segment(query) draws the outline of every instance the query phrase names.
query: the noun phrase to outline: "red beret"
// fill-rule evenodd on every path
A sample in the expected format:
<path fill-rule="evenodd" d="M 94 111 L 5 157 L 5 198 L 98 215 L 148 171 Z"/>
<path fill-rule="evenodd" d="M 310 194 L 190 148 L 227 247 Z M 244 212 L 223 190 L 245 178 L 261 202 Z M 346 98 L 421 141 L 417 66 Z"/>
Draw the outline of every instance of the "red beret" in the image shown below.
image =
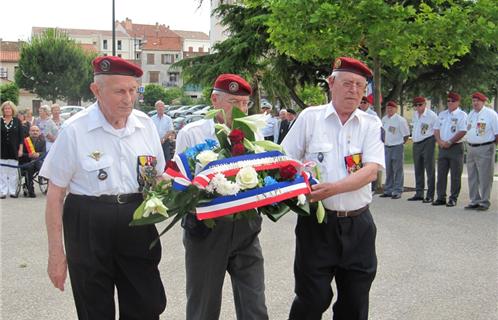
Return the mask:
<path fill-rule="evenodd" d="M 477 99 L 483 102 L 486 102 L 488 98 L 483 94 L 480 92 L 475 92 L 472 96 L 473 99 Z"/>
<path fill-rule="evenodd" d="M 461 99 L 461 98 L 459 94 L 455 92 L 449 92 L 448 94 L 448 98 L 449 98 L 455 101 L 460 101 Z"/>
<path fill-rule="evenodd" d="M 233 95 L 237 95 L 244 96 L 251 95 L 252 91 L 251 86 L 243 78 L 238 75 L 232 74 L 221 74 L 216 80 L 213 89 L 219 91 L 225 92 Z"/>
<path fill-rule="evenodd" d="M 397 108 L 398 107 L 396 103 L 397 102 L 390 100 L 392 101 L 388 101 L 386 105 L 386 107 L 391 107 L 389 106 Z"/>
<path fill-rule="evenodd" d="M 362 101 L 369 102 L 369 100 L 367 96 L 363 96 L 361 101 L 364 102 Z"/>
<path fill-rule="evenodd" d="M 425 97 L 421 96 L 416 96 L 418 97 L 413 98 L 413 103 L 416 104 L 420 103 L 421 104 L 425 103 L 426 101 Z"/>
<path fill-rule="evenodd" d="M 143 73 L 142 69 L 138 66 L 128 61 L 116 56 L 99 56 L 92 61 L 94 73 L 94 75 L 123 75 L 128 76 L 141 77 Z"/>
<path fill-rule="evenodd" d="M 373 76 L 372 71 L 362 62 L 356 59 L 348 57 L 340 57 L 334 60 L 333 71 L 341 71 L 350 72 L 361 75 L 368 79 Z"/>

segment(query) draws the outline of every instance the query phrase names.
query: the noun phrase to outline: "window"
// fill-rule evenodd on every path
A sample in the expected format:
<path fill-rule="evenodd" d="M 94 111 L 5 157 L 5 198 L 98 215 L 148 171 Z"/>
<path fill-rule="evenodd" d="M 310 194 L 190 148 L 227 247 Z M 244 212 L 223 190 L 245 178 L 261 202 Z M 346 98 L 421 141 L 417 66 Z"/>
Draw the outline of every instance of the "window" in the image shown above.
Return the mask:
<path fill-rule="evenodd" d="M 117 50 L 122 50 L 122 41 L 121 40 L 117 40 Z"/>
<path fill-rule="evenodd" d="M 171 64 L 175 62 L 175 58 L 173 54 L 162 54 L 161 57 L 161 63 L 164 64 Z"/>
<path fill-rule="evenodd" d="M 154 54 L 147 54 L 147 64 L 154 64 Z"/>
<path fill-rule="evenodd" d="M 108 42 L 105 38 L 105 40 L 103 40 L 103 49 L 106 50 L 108 49 Z"/>
<path fill-rule="evenodd" d="M 159 81 L 159 71 L 149 71 L 149 83 L 158 83 Z"/>
<path fill-rule="evenodd" d="M 179 54 L 176 54 L 175 57 L 178 61 L 179 58 Z"/>
<path fill-rule="evenodd" d="M 123 56 L 120 54 L 116 55 L 121 58 Z"/>
<path fill-rule="evenodd" d="M 199 47 L 198 50 L 198 52 L 204 52 L 203 48 L 204 49 L 203 47 Z"/>
<path fill-rule="evenodd" d="M 136 53 L 135 56 L 135 58 L 136 60 L 140 60 L 140 53 Z"/>
<path fill-rule="evenodd" d="M 0 67 L 0 78 L 3 79 L 7 79 L 8 77 L 8 69 L 3 67 Z"/>
<path fill-rule="evenodd" d="M 169 73 L 169 81 L 175 83 L 179 82 L 178 81 L 178 75 L 180 74 L 176 73 Z"/>
<path fill-rule="evenodd" d="M 191 52 L 193 52 L 193 47 L 189 47 L 188 51 Z"/>

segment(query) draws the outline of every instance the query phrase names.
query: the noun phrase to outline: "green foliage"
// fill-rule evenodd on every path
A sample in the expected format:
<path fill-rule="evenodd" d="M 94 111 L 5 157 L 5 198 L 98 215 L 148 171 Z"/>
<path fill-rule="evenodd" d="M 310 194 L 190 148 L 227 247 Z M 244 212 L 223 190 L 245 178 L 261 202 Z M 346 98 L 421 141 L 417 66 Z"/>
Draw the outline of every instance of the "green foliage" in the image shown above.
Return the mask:
<path fill-rule="evenodd" d="M 19 100 L 19 89 L 16 84 L 17 83 L 7 83 L 0 85 L 0 104 L 6 101 L 10 101 L 17 105 Z"/>
<path fill-rule="evenodd" d="M 38 36 L 33 37 L 30 42 L 22 46 L 20 54 L 19 67 L 15 75 L 15 80 L 19 87 L 29 90 L 44 99 L 56 102 L 57 99 L 69 99 L 77 97 L 81 97 L 83 88 L 88 88 L 90 83 L 88 78 L 89 66 L 88 61 L 82 49 L 64 33 L 56 29 L 47 29 L 45 32 Z"/>
<path fill-rule="evenodd" d="M 181 88 L 175 87 L 170 88 L 165 90 L 166 95 L 165 100 L 162 100 L 167 104 L 171 104 L 173 100 L 181 98 L 184 94 L 184 92 Z"/>
<path fill-rule="evenodd" d="M 194 99 L 188 96 L 184 95 L 182 97 L 181 95 L 179 102 L 180 100 L 180 104 L 185 105 L 192 105 L 194 101 Z"/>
<path fill-rule="evenodd" d="M 302 87 L 298 89 L 298 94 L 301 98 L 304 103 L 308 106 L 320 105 L 326 103 L 326 97 L 322 88 L 318 86 L 314 86 L 308 85 L 307 84 Z"/>
<path fill-rule="evenodd" d="M 156 101 L 161 100 L 167 104 L 167 95 L 166 91 L 161 85 L 155 84 L 147 84 L 144 89 L 144 104 L 147 105 L 155 105 Z"/>

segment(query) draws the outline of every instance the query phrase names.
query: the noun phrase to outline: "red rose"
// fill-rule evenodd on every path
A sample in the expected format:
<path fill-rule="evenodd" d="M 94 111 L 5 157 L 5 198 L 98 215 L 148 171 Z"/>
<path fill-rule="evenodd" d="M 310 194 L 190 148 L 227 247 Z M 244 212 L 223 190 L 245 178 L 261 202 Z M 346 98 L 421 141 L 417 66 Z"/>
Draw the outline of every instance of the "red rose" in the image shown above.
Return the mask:
<path fill-rule="evenodd" d="M 294 178 L 297 172 L 296 168 L 292 165 L 287 165 L 287 166 L 280 168 L 279 171 L 280 177 L 285 180 L 295 179 Z"/>
<path fill-rule="evenodd" d="M 239 143 L 243 142 L 244 138 L 244 134 L 241 130 L 235 129 L 233 129 L 230 133 L 228 137 L 232 145 L 235 145 Z"/>
<path fill-rule="evenodd" d="M 245 153 L 245 149 L 243 144 L 241 143 L 237 143 L 232 146 L 232 148 L 231 152 L 232 156 L 236 156 L 243 155 Z"/>

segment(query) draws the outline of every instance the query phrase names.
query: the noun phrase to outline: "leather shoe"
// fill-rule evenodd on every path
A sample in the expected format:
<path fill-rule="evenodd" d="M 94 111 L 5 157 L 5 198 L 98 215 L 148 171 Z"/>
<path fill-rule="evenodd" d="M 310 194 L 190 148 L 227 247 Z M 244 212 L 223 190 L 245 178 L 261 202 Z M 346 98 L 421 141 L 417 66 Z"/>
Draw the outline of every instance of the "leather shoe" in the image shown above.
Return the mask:
<path fill-rule="evenodd" d="M 6 197 L 7 196 L 4 195 L 0 196 L 0 199 L 6 199 Z"/>
<path fill-rule="evenodd" d="M 383 193 L 384 194 L 382 194 L 378 197 L 384 198 L 391 197 L 391 195 Z"/>
<path fill-rule="evenodd" d="M 10 195 L 11 198 L 18 198 L 18 196 L 16 195 Z"/>
<path fill-rule="evenodd" d="M 449 199 L 447 203 L 446 204 L 447 207 L 452 207 L 456 206 L 456 201 L 452 199 Z"/>
<path fill-rule="evenodd" d="M 420 196 L 414 195 L 416 196 L 411 197 L 406 200 L 410 201 L 420 201 L 424 200 L 424 198 Z"/>
<path fill-rule="evenodd" d="M 467 210 L 473 209 L 476 209 L 480 206 L 477 204 L 470 204 L 466 206 L 463 208 Z"/>
<path fill-rule="evenodd" d="M 36 194 L 34 193 L 30 193 L 29 196 L 31 198 L 36 198 Z"/>
<path fill-rule="evenodd" d="M 435 200 L 433 203 L 432 201 L 432 205 L 437 206 L 446 205 L 446 201 L 441 199 L 439 199 Z"/>
<path fill-rule="evenodd" d="M 399 194 L 395 194 L 394 196 L 393 194 L 391 198 L 394 199 L 400 199 L 401 197 L 401 195 Z"/>
<path fill-rule="evenodd" d="M 489 208 L 484 206 L 478 205 L 478 208 L 477 206 L 476 210 L 481 211 L 485 211 L 489 209 Z"/>
<path fill-rule="evenodd" d="M 432 203 L 433 202 L 433 198 L 427 198 L 427 197 L 421 202 L 426 203 Z"/>

